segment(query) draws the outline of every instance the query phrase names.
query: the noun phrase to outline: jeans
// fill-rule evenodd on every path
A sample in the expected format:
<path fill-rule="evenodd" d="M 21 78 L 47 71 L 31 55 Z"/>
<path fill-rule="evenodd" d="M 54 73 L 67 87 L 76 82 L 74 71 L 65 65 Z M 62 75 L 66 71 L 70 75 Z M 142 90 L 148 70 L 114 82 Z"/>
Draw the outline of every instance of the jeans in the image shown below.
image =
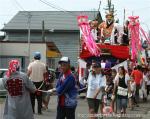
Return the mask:
<path fill-rule="evenodd" d="M 128 100 L 127 98 L 118 98 L 117 101 L 117 110 L 118 108 L 120 112 L 122 109 L 126 109 L 127 108 L 127 104 Z"/>

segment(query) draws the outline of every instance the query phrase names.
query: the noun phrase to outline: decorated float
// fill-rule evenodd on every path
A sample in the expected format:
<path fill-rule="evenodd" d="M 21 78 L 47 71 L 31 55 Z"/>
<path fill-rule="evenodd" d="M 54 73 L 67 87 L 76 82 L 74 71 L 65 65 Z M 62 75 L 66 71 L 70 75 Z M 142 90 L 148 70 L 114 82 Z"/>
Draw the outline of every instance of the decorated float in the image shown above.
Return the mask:
<path fill-rule="evenodd" d="M 143 54 L 144 49 L 143 44 L 146 40 L 147 44 L 150 44 L 150 39 L 148 35 L 142 28 L 140 25 L 138 16 L 130 16 L 127 21 L 123 20 L 124 22 L 123 26 L 121 26 L 118 22 L 120 21 L 117 19 L 115 19 L 115 13 L 114 6 L 111 2 L 111 0 L 108 0 L 108 5 L 106 11 L 105 20 L 103 20 L 99 23 L 97 19 L 91 20 L 88 19 L 88 16 L 84 15 L 82 15 L 78 16 L 77 21 L 78 19 L 78 24 L 80 31 L 80 45 L 81 43 L 80 49 L 79 72 L 79 81 L 82 77 L 81 74 L 83 74 L 82 68 L 86 68 L 86 63 L 90 62 L 91 64 L 93 60 L 96 61 L 101 62 L 101 64 L 106 64 L 101 67 L 105 69 L 110 69 L 114 66 L 128 59 L 134 64 L 138 63 L 139 64 L 143 64 L 146 62 L 146 58 Z M 83 61 L 85 61 L 84 66 L 83 65 Z"/>

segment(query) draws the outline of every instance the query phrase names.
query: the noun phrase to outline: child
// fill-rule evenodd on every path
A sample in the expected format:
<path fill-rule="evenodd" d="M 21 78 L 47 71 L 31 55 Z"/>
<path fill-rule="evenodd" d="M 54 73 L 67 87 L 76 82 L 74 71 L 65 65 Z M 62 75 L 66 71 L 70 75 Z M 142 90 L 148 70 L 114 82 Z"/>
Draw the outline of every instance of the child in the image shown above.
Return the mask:
<path fill-rule="evenodd" d="M 111 100 L 112 95 L 113 91 L 114 85 L 112 78 L 110 76 L 106 75 L 106 86 L 105 90 L 109 101 L 110 100 Z"/>
<path fill-rule="evenodd" d="M 134 81 L 135 80 L 131 80 L 130 85 L 131 90 L 131 94 L 128 95 L 129 99 L 129 106 L 131 109 L 132 111 L 134 107 L 133 106 L 135 101 L 135 97 L 136 85 Z"/>
<path fill-rule="evenodd" d="M 112 113 L 112 110 L 113 112 L 111 101 L 112 103 L 112 99 L 111 99 L 114 87 L 114 85 L 113 80 L 110 76 L 106 75 L 106 86 L 105 90 L 106 94 L 104 97 L 106 99 L 104 101 L 103 114 L 106 114 L 110 113 L 108 114 Z M 106 111 L 110 110 L 109 111 L 109 112 Z"/>

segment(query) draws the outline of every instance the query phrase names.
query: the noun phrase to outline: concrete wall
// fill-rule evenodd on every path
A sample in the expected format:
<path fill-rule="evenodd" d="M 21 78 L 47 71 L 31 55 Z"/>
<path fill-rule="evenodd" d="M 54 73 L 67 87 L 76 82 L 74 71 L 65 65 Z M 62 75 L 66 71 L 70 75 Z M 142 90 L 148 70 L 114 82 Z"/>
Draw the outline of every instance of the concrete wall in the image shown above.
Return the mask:
<path fill-rule="evenodd" d="M 28 57 L 29 55 L 28 51 L 29 47 L 28 43 L 0 43 L 0 56 L 21 56 Z M 45 64 L 46 62 L 46 44 L 44 43 L 39 43 L 41 44 L 37 43 L 31 43 L 30 46 L 30 61 L 32 60 L 34 52 L 38 51 L 42 53 L 42 59 L 41 59 Z"/>
<path fill-rule="evenodd" d="M 71 60 L 71 64 L 75 66 L 77 65 L 77 60 L 79 56 L 79 34 L 80 36 L 79 32 L 54 32 L 56 31 L 53 32 L 45 33 L 45 37 L 46 41 L 54 42 L 57 47 L 61 53 L 63 57 L 64 56 L 68 56 Z M 23 41 L 27 41 L 27 33 L 13 33 L 9 32 L 8 34 L 7 32 L 8 38 L 11 41 L 19 41 L 19 42 Z M 40 32 L 38 33 L 32 33 L 31 31 L 31 41 L 43 41 L 41 40 L 42 36 Z M 56 61 L 55 65 L 57 65 L 57 63 L 59 59 L 60 58 L 55 58 L 55 63 Z"/>

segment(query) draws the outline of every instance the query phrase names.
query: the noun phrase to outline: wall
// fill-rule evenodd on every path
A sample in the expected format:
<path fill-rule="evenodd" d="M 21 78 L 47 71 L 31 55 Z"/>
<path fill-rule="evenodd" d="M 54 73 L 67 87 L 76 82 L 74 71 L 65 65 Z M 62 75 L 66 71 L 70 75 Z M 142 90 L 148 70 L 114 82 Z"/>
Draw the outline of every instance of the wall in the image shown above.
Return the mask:
<path fill-rule="evenodd" d="M 71 64 L 75 66 L 77 66 L 77 60 L 79 56 L 79 32 L 54 32 L 56 31 L 53 32 L 45 33 L 45 37 L 46 41 L 54 42 L 57 47 L 61 53 L 63 57 L 64 56 L 68 56 L 71 60 Z M 14 41 L 27 41 L 27 33 L 7 33 L 9 36 L 9 40 Z M 41 40 L 42 36 L 40 32 L 39 33 L 35 33 L 31 32 L 31 41 L 43 41 Z M 57 65 L 57 63 L 59 59 L 60 58 L 55 58 L 55 65 Z"/>
<path fill-rule="evenodd" d="M 18 56 L 27 57 L 29 56 L 28 51 L 29 47 L 28 43 L 0 43 L 1 44 L 0 47 L 0 56 L 10 56 L 8 57 L 12 56 L 10 57 L 15 56 L 15 57 Z M 45 64 L 46 62 L 46 44 L 44 43 L 31 43 L 30 46 L 30 61 L 32 60 L 34 52 L 38 51 L 42 53 L 42 59 L 41 59 Z"/>

